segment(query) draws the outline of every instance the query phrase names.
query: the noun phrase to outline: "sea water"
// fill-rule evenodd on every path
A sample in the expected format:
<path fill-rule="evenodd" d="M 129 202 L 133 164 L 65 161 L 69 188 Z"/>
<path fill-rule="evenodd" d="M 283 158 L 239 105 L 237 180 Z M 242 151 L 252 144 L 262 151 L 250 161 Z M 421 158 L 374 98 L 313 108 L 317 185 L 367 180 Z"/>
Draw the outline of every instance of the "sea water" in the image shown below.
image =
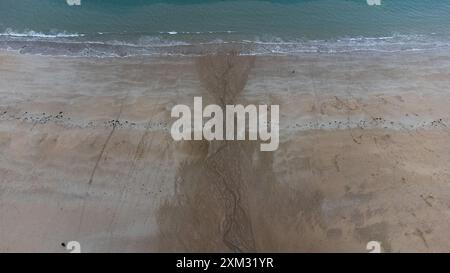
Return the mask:
<path fill-rule="evenodd" d="M 27 53 L 93 56 L 126 56 L 146 54 L 195 54 L 207 49 L 229 46 L 237 47 L 245 54 L 290 54 L 316 52 L 329 53 L 359 51 L 374 51 L 391 52 L 413 50 L 429 50 L 437 48 L 448 48 L 450 44 L 450 1 L 438 0 L 379 0 L 380 5 L 370 5 L 368 0 L 176 0 L 0 0 L 0 47 Z"/>

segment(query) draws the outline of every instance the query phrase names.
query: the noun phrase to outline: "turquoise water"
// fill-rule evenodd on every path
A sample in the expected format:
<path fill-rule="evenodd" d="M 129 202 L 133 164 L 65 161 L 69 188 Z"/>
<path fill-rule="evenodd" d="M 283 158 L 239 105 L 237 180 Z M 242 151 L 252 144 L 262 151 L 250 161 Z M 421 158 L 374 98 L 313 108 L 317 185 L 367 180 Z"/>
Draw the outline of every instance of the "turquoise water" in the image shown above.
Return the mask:
<path fill-rule="evenodd" d="M 100 54 L 107 52 L 121 55 L 155 53 L 159 53 L 165 50 L 170 51 L 193 52 L 192 47 L 196 45 L 217 45 L 229 43 L 238 44 L 251 53 L 337 52 L 341 51 L 364 50 L 395 51 L 400 50 L 420 50 L 434 48 L 447 48 L 450 43 L 450 1 L 438 0 L 381 0 L 381 6 L 369 6 L 366 0 L 276 0 L 268 1 L 226 0 L 222 1 L 210 0 L 81 0 L 81 6 L 69 6 L 65 0 L 0 0 L 0 46 L 16 49 L 29 50 L 33 47 L 38 51 L 68 53 Z"/>

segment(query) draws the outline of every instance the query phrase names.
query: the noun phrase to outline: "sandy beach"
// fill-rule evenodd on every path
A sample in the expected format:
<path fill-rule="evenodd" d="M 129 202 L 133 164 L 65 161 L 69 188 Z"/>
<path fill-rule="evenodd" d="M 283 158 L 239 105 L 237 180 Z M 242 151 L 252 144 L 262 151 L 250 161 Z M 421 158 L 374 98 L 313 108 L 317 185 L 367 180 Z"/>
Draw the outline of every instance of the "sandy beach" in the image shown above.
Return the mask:
<path fill-rule="evenodd" d="M 175 56 L 112 58 L 80 58 L 28 55 L 0 51 L 0 252 L 67 252 L 61 243 L 79 241 L 83 252 L 212 252 L 248 251 L 265 252 L 367 252 L 366 243 L 378 240 L 385 252 L 425 252 L 448 251 L 450 246 L 450 165 L 450 106 L 450 55 L 448 51 L 377 53 L 308 54 L 295 56 L 253 56 L 215 57 Z M 260 152 L 258 143 L 249 141 L 232 142 L 174 141 L 170 134 L 172 107 L 177 104 L 191 105 L 194 96 L 202 96 L 206 105 L 231 92 L 233 104 L 280 104 L 280 146 L 275 152 Z M 213 93 L 225 86 L 224 93 Z"/>

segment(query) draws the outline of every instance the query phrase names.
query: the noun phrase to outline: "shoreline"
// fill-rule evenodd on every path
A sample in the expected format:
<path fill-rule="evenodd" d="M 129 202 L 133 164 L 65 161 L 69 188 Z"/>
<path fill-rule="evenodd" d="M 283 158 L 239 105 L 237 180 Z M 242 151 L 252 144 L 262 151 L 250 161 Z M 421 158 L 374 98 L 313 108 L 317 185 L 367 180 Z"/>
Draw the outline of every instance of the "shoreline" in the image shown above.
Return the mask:
<path fill-rule="evenodd" d="M 377 54 L 390 53 L 448 51 L 450 44 L 449 37 L 432 34 L 394 34 L 382 37 L 366 37 L 362 36 L 348 37 L 337 37 L 321 40 L 308 39 L 304 38 L 285 41 L 277 37 L 267 38 L 262 40 L 258 37 L 244 39 L 243 37 L 235 39 L 225 38 L 217 38 L 210 40 L 200 40 L 185 38 L 177 39 L 174 34 L 167 37 L 153 36 L 131 37 L 113 37 L 107 38 L 102 35 L 91 37 L 65 35 L 52 37 L 28 35 L 24 32 L 23 36 L 0 35 L 0 50 L 10 50 L 25 54 L 32 54 L 52 56 L 113 58 L 120 57 L 161 56 L 200 56 L 206 54 L 213 54 L 217 52 L 236 50 L 244 55 L 267 56 L 300 56 L 306 54 Z"/>

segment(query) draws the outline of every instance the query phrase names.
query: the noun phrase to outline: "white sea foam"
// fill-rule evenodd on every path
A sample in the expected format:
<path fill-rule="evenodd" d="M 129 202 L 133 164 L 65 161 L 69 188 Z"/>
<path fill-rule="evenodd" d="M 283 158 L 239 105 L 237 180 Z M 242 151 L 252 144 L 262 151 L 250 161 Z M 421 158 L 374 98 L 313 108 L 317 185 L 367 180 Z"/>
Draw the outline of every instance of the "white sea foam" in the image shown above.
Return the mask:
<path fill-rule="evenodd" d="M 184 35 L 190 35 L 194 34 L 198 35 L 207 34 L 229 34 L 236 33 L 236 31 L 228 30 L 224 31 L 162 31 L 158 33 L 161 34 L 178 35 L 176 34 Z"/>
<path fill-rule="evenodd" d="M 16 32 L 9 29 L 0 34 L 0 48 L 16 48 L 28 53 L 32 52 L 36 54 L 42 51 L 46 54 L 92 55 L 111 56 L 130 56 L 154 54 L 177 54 L 194 55 L 223 46 L 231 48 L 237 46 L 242 54 L 249 55 L 289 55 L 315 53 L 326 53 L 330 54 L 354 52 L 386 52 L 419 51 L 450 48 L 450 38 L 441 37 L 436 35 L 404 35 L 396 34 L 391 36 L 373 37 L 344 37 L 328 40 L 290 39 L 267 36 L 242 38 L 240 34 L 236 36 L 230 35 L 221 35 L 209 37 L 197 36 L 198 33 L 207 34 L 209 32 L 161 32 L 155 35 L 104 32 L 77 39 L 85 35 L 81 34 L 62 32 L 48 34 L 33 31 Z M 21 49 L 25 44 L 27 49 Z"/>
<path fill-rule="evenodd" d="M 63 32 L 57 33 L 51 33 L 47 34 L 47 33 L 38 32 L 31 30 L 23 32 L 18 32 L 14 31 L 11 29 L 6 29 L 6 31 L 2 33 L 0 33 L 0 36 L 19 37 L 25 37 L 46 38 L 66 38 L 81 37 L 85 36 L 84 34 L 72 33 Z"/>

